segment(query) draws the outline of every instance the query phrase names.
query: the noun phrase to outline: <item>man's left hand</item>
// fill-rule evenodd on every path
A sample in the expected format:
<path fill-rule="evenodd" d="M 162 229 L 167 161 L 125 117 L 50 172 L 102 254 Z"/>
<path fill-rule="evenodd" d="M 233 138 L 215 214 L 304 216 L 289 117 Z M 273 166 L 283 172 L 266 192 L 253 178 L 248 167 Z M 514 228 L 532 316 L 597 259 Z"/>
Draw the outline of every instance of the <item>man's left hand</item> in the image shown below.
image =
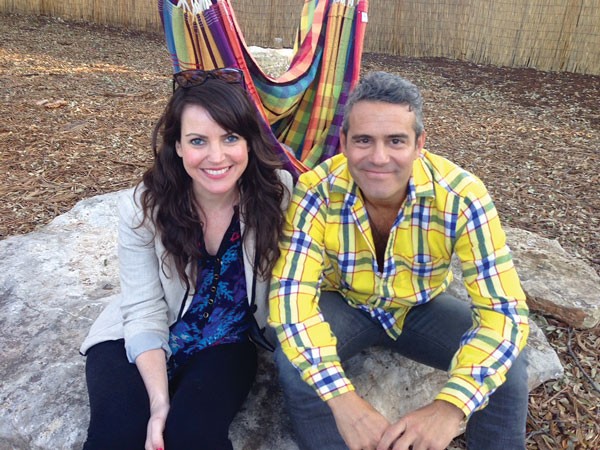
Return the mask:
<path fill-rule="evenodd" d="M 461 431 L 461 423 L 465 416 L 459 408 L 445 401 L 437 400 L 430 404 L 406 415 L 387 428 L 380 441 L 377 450 L 430 450 L 445 450 L 455 436 L 459 435 Z"/>

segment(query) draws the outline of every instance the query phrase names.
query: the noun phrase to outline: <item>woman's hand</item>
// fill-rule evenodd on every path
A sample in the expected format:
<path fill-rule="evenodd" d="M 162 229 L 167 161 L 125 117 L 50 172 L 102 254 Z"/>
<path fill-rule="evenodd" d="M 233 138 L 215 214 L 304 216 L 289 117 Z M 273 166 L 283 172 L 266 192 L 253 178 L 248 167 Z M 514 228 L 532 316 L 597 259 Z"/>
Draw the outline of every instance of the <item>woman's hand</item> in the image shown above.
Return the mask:
<path fill-rule="evenodd" d="M 145 446 L 145 450 L 164 450 L 164 444 L 163 433 L 169 409 L 169 404 L 162 404 L 162 405 L 151 407 L 151 415 L 148 422 Z"/>
<path fill-rule="evenodd" d="M 148 422 L 145 446 L 145 450 L 164 450 L 164 443 L 163 434 L 170 405 L 168 389 L 168 382 L 165 353 L 161 348 L 144 352 L 137 357 L 135 362 L 144 382 L 150 403 L 150 418 Z"/>

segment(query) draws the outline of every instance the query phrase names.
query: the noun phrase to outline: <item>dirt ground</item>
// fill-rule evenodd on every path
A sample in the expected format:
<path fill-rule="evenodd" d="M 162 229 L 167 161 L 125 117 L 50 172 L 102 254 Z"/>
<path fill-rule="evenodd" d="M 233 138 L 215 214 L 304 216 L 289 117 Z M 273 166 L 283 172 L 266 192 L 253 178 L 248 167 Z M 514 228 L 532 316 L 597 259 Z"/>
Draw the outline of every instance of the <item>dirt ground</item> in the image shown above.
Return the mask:
<path fill-rule="evenodd" d="M 0 15 L 0 159 L 3 181 L 0 187 L 0 238 L 30 232 L 70 209 L 80 199 L 133 186 L 151 160 L 150 132 L 170 92 L 170 61 L 161 36 L 128 32 L 104 27 L 67 23 L 56 19 Z M 363 71 L 386 70 L 404 75 L 422 88 L 426 104 L 427 148 L 445 156 L 478 175 L 487 184 L 505 224 L 558 240 L 566 250 L 600 270 L 600 77 L 495 67 L 437 58 L 413 58 L 368 54 L 363 57 Z M 536 320 L 559 355 L 567 373 L 562 380 L 549 381 L 531 393 L 528 426 L 528 449 L 600 449 L 600 330 L 575 331 L 556 319 L 537 315 Z"/>

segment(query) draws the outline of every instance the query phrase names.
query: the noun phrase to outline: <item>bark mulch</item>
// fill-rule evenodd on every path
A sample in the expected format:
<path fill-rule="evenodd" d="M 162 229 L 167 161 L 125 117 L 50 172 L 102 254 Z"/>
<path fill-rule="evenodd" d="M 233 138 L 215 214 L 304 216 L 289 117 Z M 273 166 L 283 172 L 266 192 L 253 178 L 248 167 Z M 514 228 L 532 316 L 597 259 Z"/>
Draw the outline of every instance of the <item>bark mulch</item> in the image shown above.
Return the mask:
<path fill-rule="evenodd" d="M 170 62 L 162 37 L 91 25 L 69 23 L 50 18 L 0 15 L 0 98 L 0 159 L 3 180 L 0 186 L 0 238 L 31 232 L 72 207 L 80 199 L 133 186 L 151 160 L 150 131 L 170 92 Z M 366 53 L 363 59 L 363 71 L 385 70 L 402 74 L 423 89 L 429 149 L 453 160 L 479 176 L 487 184 L 505 224 L 558 240 L 569 252 L 600 270 L 600 77 L 488 66 L 437 58 L 410 58 Z M 566 377 L 545 383 L 531 393 L 528 432 L 528 449 L 600 449 L 600 330 L 575 330 L 554 318 L 535 316 L 565 367 Z"/>

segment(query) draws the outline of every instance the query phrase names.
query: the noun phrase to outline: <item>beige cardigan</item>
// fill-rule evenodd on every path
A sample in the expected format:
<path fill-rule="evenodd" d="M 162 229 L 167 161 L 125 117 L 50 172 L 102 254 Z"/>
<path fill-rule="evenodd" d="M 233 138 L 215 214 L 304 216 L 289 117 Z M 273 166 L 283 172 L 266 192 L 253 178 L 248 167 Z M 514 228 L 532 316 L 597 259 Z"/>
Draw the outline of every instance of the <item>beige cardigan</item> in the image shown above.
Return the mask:
<path fill-rule="evenodd" d="M 124 338 L 127 355 L 130 362 L 134 362 L 139 354 L 152 349 L 163 348 L 168 358 L 171 353 L 168 343 L 169 337 L 169 327 L 177 320 L 182 304 L 185 299 L 185 312 L 191 303 L 193 292 L 186 290 L 185 285 L 171 268 L 168 256 L 164 265 L 159 264 L 166 252 L 159 236 L 155 236 L 153 225 L 147 221 L 143 226 L 137 227 L 143 217 L 139 199 L 143 189 L 138 189 L 135 194 L 132 188 L 121 197 L 119 204 L 119 237 L 118 254 L 120 266 L 121 293 L 103 310 L 92 326 L 80 349 L 83 355 L 94 345 L 106 341 Z M 256 283 L 255 300 L 256 310 L 254 314 L 256 321 L 261 329 L 265 327 L 268 313 L 268 297 L 269 281 L 258 277 Z M 248 233 L 243 248 L 245 275 L 249 305 L 254 301 L 251 297 L 254 277 L 253 267 L 254 259 L 254 234 Z M 290 199 L 292 188 L 292 177 L 287 171 L 279 170 L 278 175 L 288 191 L 284 197 L 281 208 L 285 211 Z M 244 230 L 244 220 L 240 217 L 242 234 Z M 196 265 L 190 264 L 188 272 Z"/>

